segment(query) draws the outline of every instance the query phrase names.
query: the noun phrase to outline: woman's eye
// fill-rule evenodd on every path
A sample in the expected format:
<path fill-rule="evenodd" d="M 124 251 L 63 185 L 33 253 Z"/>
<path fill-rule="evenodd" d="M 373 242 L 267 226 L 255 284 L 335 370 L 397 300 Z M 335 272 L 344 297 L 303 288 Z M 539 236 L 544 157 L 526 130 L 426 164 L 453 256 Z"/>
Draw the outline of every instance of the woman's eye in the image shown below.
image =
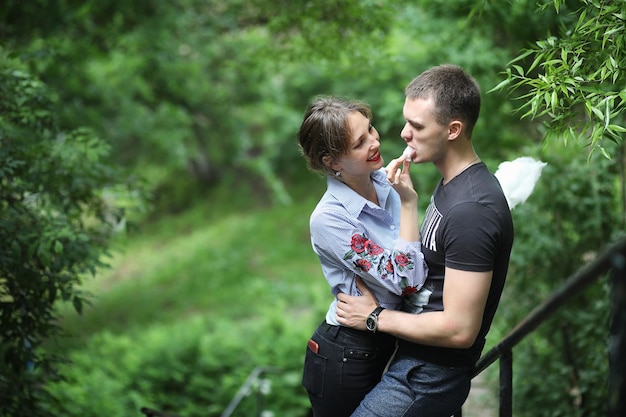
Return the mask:
<path fill-rule="evenodd" d="M 374 128 L 373 124 L 370 123 L 369 127 L 369 131 L 372 131 Z"/>

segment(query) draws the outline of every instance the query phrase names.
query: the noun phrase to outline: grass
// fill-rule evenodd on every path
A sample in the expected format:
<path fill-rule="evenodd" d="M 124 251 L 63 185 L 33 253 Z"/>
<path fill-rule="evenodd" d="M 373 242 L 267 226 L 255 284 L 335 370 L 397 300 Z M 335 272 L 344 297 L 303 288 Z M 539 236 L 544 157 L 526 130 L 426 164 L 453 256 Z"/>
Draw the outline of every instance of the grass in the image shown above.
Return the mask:
<path fill-rule="evenodd" d="M 233 320 L 250 320 L 270 306 L 281 307 L 296 317 L 302 316 L 306 326 L 310 317 L 319 320 L 331 299 L 317 259 L 311 249 L 308 230 L 309 215 L 320 195 L 316 184 L 289 206 L 253 208 L 242 195 L 236 201 L 224 189 L 183 212 L 148 225 L 120 241 L 109 263 L 111 267 L 93 278 L 86 279 L 81 289 L 91 294 L 91 304 L 85 307 L 82 315 L 78 315 L 69 305 L 60 305 L 61 326 L 69 335 L 58 340 L 53 349 L 63 351 L 79 348 L 90 338 L 102 332 L 118 334 L 139 332 L 156 325 L 183 325 L 196 315 Z"/>
<path fill-rule="evenodd" d="M 316 256 L 311 249 L 308 226 L 309 215 L 323 191 L 324 183 L 317 181 L 294 190 L 294 204 L 271 206 L 251 203 L 250 193 L 235 192 L 227 187 L 215 191 L 184 211 L 146 224 L 119 239 L 109 263 L 111 268 L 102 271 L 94 278 L 85 279 L 80 290 L 91 294 L 90 302 L 79 316 L 69 304 L 58 305 L 59 323 L 66 335 L 46 344 L 45 350 L 70 360 L 60 369 L 66 379 L 49 386 L 56 400 L 51 410 L 53 414 L 70 416 L 135 415 L 144 406 L 187 417 L 220 415 L 254 367 L 269 366 L 282 370 L 272 378 L 275 388 L 267 398 L 269 407 L 280 410 L 285 417 L 302 417 L 308 410 L 308 399 L 300 383 L 302 363 L 306 341 L 325 313 L 331 297 Z M 241 403 L 242 413 L 255 407 L 254 396 Z"/>

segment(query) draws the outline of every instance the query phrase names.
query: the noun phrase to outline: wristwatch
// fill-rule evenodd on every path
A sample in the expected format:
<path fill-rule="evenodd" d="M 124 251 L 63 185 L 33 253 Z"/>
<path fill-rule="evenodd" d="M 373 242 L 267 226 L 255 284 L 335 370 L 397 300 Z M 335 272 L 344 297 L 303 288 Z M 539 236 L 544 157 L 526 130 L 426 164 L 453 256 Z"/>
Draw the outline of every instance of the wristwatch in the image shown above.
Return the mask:
<path fill-rule="evenodd" d="M 378 316 L 380 313 L 384 308 L 385 307 L 378 306 L 368 317 L 366 320 L 366 329 L 374 333 L 375 333 L 377 329 L 377 322 Z"/>

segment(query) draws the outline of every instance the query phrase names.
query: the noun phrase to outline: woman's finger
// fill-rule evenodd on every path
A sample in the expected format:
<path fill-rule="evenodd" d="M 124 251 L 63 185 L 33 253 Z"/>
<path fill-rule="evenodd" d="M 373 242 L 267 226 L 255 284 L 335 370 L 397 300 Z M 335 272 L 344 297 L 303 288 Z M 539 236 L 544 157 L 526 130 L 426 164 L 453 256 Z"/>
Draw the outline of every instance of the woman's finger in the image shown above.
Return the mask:
<path fill-rule="evenodd" d="M 393 183 L 395 184 L 399 184 L 401 180 L 400 178 L 403 172 L 401 168 L 398 168 L 395 173 L 395 175 Z"/>
<path fill-rule="evenodd" d="M 393 158 L 385 168 L 388 181 L 393 182 L 393 176 L 395 172 L 398 167 L 398 160 Z"/>
<path fill-rule="evenodd" d="M 407 158 L 403 161 L 402 172 L 403 173 L 409 174 L 410 170 L 411 163 L 410 159 Z"/>

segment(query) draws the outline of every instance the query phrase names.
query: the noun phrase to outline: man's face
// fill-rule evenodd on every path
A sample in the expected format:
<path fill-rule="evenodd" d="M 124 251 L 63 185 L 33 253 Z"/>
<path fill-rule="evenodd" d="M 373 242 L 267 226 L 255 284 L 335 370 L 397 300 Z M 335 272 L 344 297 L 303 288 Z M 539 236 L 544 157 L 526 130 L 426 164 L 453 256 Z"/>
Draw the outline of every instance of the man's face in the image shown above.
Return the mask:
<path fill-rule="evenodd" d="M 433 100 L 429 98 L 422 98 L 412 99 L 406 98 L 403 110 L 403 115 L 406 121 L 405 125 L 401 132 L 401 136 L 405 141 L 414 151 L 411 157 L 413 163 L 433 162 L 436 163 L 444 158 L 448 139 L 448 126 L 442 125 L 437 122 L 434 113 L 435 106 Z"/>

